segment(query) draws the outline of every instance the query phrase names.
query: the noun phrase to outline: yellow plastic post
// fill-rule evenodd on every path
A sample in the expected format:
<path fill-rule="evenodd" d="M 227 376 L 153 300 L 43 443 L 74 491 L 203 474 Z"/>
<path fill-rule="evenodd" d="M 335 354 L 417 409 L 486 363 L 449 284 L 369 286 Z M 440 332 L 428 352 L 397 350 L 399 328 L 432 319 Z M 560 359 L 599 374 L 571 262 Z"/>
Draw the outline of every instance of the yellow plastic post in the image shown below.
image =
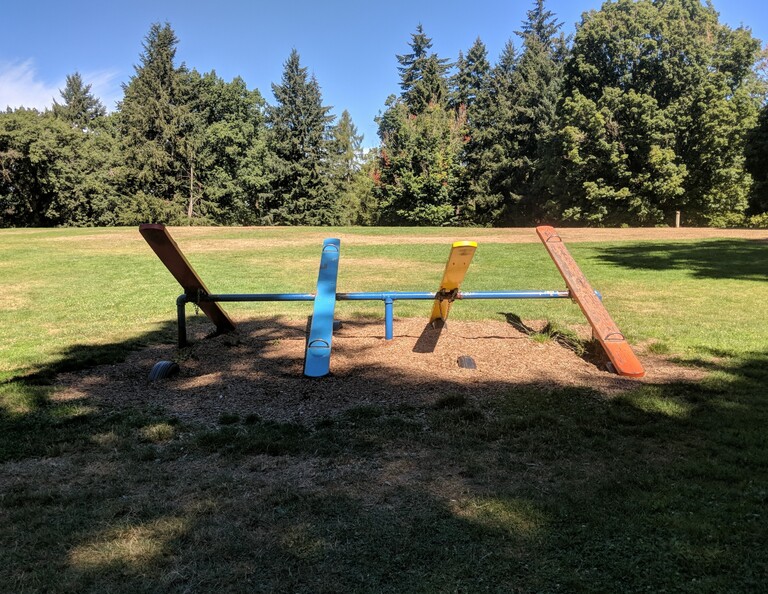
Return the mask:
<path fill-rule="evenodd" d="M 430 323 L 434 323 L 438 320 L 445 321 L 448 316 L 451 305 L 463 281 L 477 247 L 477 243 L 473 241 L 459 241 L 453 243 L 436 298 L 431 312 Z"/>

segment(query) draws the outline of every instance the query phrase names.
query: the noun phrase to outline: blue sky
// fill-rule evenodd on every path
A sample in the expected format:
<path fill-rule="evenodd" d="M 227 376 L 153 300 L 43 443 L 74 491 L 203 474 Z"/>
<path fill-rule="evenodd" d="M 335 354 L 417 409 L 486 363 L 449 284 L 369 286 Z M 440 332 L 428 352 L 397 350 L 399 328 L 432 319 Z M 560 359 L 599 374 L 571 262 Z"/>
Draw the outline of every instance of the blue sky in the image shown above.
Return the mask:
<path fill-rule="evenodd" d="M 6 106 L 50 107 L 64 85 L 66 75 L 78 71 L 110 110 L 122 95 L 121 84 L 129 80 L 142 49 L 141 43 L 153 22 L 169 22 L 180 39 L 176 59 L 201 72 L 214 70 L 227 81 L 239 74 L 251 88 L 258 88 L 269 103 L 273 101 L 270 84 L 280 81 L 283 65 L 292 48 L 297 48 L 303 64 L 319 79 L 324 101 L 338 115 L 347 108 L 369 147 L 377 144 L 375 118 L 389 94 L 399 92 L 396 54 L 407 53 L 410 35 L 421 22 L 437 53 L 454 61 L 460 50 L 466 52 L 478 36 L 485 42 L 493 63 L 510 37 L 519 45 L 514 35 L 534 1 L 387 0 L 383 2 L 332 0 L 324 2 L 302 0 L 262 1 L 139 0 L 117 3 L 78 0 L 70 2 L 43 0 L 35 1 L 2 0 L 0 47 L 0 110 Z M 734 27 L 742 24 L 751 27 L 755 36 L 768 42 L 768 28 L 764 0 L 714 0 L 722 21 Z M 545 5 L 558 16 L 566 32 L 571 34 L 582 12 L 600 7 L 600 0 L 551 0 Z"/>

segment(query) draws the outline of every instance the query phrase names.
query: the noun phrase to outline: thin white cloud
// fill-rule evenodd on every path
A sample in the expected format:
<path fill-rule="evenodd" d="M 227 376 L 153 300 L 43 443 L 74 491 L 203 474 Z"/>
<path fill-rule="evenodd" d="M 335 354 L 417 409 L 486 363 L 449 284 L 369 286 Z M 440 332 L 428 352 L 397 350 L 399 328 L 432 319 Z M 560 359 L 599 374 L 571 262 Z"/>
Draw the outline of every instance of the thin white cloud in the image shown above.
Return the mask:
<path fill-rule="evenodd" d="M 91 84 L 91 94 L 99 99 L 109 112 L 115 111 L 116 106 L 116 102 L 122 100 L 123 96 L 122 86 L 118 79 L 120 71 L 114 70 L 101 70 L 81 73 L 83 81 L 86 85 Z"/>
<path fill-rule="evenodd" d="M 24 107 L 42 110 L 52 107 L 54 100 L 61 101 L 60 90 L 64 88 L 66 83 L 66 77 L 52 84 L 40 80 L 33 61 L 29 59 L 24 61 L 10 62 L 0 62 L 0 109 Z M 114 111 L 116 102 L 122 98 L 122 90 L 118 77 L 120 73 L 116 70 L 97 70 L 88 72 L 81 72 L 83 82 L 92 86 L 91 93 L 96 97 L 101 100 L 108 111 Z"/>
<path fill-rule="evenodd" d="M 29 59 L 21 62 L 0 62 L 0 109 L 7 107 L 16 108 L 21 107 L 41 109 L 51 108 L 54 99 L 59 97 L 59 89 L 63 87 L 63 83 L 49 84 L 39 80 L 33 61 Z"/>

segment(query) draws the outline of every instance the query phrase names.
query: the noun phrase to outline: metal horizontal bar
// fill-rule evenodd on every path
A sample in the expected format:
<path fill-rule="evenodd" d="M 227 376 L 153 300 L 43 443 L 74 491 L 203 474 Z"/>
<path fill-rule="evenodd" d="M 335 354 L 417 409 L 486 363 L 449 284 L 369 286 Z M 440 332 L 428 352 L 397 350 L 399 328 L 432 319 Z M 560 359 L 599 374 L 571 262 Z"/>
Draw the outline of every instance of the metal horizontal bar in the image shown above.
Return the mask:
<path fill-rule="evenodd" d="M 272 301 L 314 301 L 316 295 L 309 293 L 266 293 L 262 294 L 210 294 L 201 296 L 201 301 L 230 302 L 249 302 Z"/>
<path fill-rule="evenodd" d="M 353 301 L 364 300 L 385 300 L 389 299 L 396 300 L 400 299 L 415 300 L 429 300 L 434 299 L 436 294 L 433 292 L 359 292 L 357 293 L 337 293 L 337 300 L 349 300 Z"/>
<path fill-rule="evenodd" d="M 561 298 L 569 298 L 571 294 L 567 291 L 498 291 L 476 292 L 459 292 L 456 299 L 538 299 Z"/>
<path fill-rule="evenodd" d="M 250 302 L 273 301 L 314 301 L 316 295 L 309 293 L 266 293 L 262 294 L 217 294 L 201 295 L 200 300 L 214 302 Z M 483 291 L 479 292 L 458 292 L 456 299 L 534 299 L 569 298 L 571 294 L 567 291 Z M 336 300 L 362 301 L 369 300 L 377 301 L 396 300 L 431 300 L 436 298 L 436 292 L 407 292 L 364 292 L 336 293 Z"/>

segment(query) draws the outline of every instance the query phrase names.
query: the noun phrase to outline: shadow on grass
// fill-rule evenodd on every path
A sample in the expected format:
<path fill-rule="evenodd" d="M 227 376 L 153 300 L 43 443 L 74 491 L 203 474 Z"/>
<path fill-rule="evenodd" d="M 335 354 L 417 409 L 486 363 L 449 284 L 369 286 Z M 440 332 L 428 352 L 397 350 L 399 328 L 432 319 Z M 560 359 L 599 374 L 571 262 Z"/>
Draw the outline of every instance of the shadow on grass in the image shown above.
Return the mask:
<path fill-rule="evenodd" d="M 170 322 L 158 330 L 120 343 L 90 345 L 86 344 L 77 344 L 70 347 L 49 364 L 28 374 L 0 382 L 0 462 L 33 456 L 55 456 L 67 451 L 73 451 L 89 440 L 89 426 L 101 427 L 103 419 L 88 397 L 57 402 L 51 400 L 52 386 L 58 374 L 122 362 L 130 352 L 167 340 L 173 336 L 175 325 Z"/>
<path fill-rule="evenodd" d="M 630 269 L 659 270 L 686 270 L 698 278 L 753 280 L 763 281 L 768 280 L 768 241 L 726 239 L 721 240 L 707 240 L 694 243 L 665 243 L 618 245 L 597 249 L 598 258 L 610 263 Z"/>
<path fill-rule="evenodd" d="M 611 400 L 588 389 L 526 384 L 476 385 L 471 391 L 448 380 L 427 386 L 418 378 L 370 375 L 380 389 L 435 390 L 444 396 L 430 405 L 359 406 L 314 423 L 275 423 L 235 412 L 220 417 L 218 428 L 199 427 L 174 420 L 164 410 L 95 410 L 62 424 L 23 425 L 53 405 L 39 402 L 38 409 L 3 417 L 4 430 L 20 423 L 16 438 L 36 429 L 50 438 L 61 432 L 58 448 L 19 447 L 0 480 L 0 581 L 14 591 L 143 592 L 225 591 L 270 592 L 544 592 L 665 590 L 751 592 L 761 590 L 768 574 L 768 537 L 763 514 L 768 500 L 768 446 L 766 442 L 768 353 L 754 353 L 739 360 L 722 353 L 723 362 L 703 384 L 641 385 Z M 70 369 L 89 359 L 87 347 L 79 347 L 55 369 Z M 128 349 L 127 344 L 92 348 L 94 358 Z M 241 362 L 234 359 L 220 377 L 227 378 Z M 87 388 L 76 406 L 87 406 Z"/>

